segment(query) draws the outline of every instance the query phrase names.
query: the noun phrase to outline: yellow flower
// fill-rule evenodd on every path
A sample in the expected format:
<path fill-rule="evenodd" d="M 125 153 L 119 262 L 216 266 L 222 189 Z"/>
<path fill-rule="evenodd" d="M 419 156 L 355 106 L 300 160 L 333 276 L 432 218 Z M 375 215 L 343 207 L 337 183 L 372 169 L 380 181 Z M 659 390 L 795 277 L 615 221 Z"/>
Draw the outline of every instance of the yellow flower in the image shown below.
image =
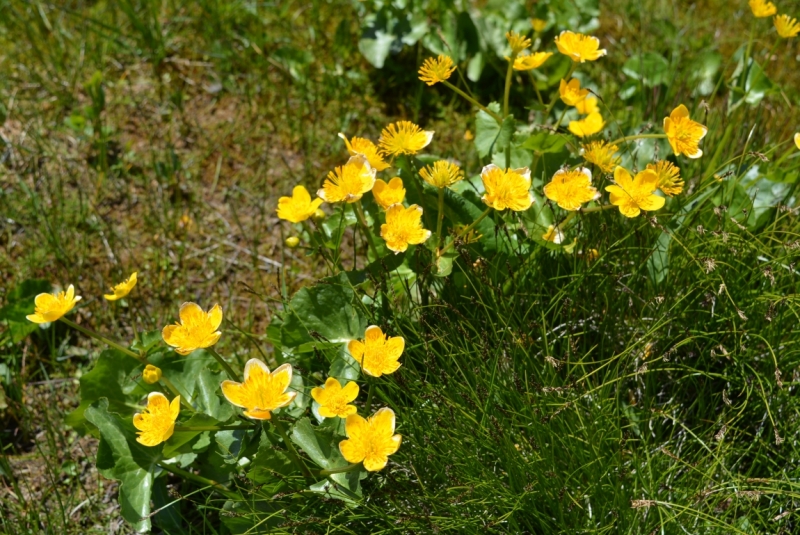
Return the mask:
<path fill-rule="evenodd" d="M 430 86 L 448 79 L 456 69 L 451 58 L 444 55 L 439 55 L 437 59 L 431 58 L 426 59 L 418 72 L 420 80 Z"/>
<path fill-rule="evenodd" d="M 123 282 L 116 285 L 110 289 L 115 293 L 111 294 L 104 294 L 104 299 L 111 301 L 115 301 L 127 296 L 135 286 L 137 282 L 137 272 L 133 272 L 131 276 Z"/>
<path fill-rule="evenodd" d="M 673 150 L 676 155 L 684 154 L 690 158 L 698 158 L 702 156 L 703 152 L 698 146 L 699 142 L 707 133 L 707 128 L 701 124 L 690 119 L 688 109 L 682 103 L 672 111 L 669 117 L 664 118 L 664 131 Z"/>
<path fill-rule="evenodd" d="M 81 298 L 81 296 L 75 296 L 75 291 L 73 285 L 69 285 L 66 292 L 62 291 L 55 294 L 42 293 L 37 295 L 35 299 L 35 309 L 34 313 L 25 317 L 30 321 L 38 324 L 56 321 L 70 311 Z"/>
<path fill-rule="evenodd" d="M 430 143 L 434 134 L 434 131 L 424 131 L 417 125 L 409 121 L 398 121 L 398 122 L 390 124 L 382 131 L 379 141 L 380 151 L 385 155 L 397 156 L 403 154 L 413 155 L 420 151 Z"/>
<path fill-rule="evenodd" d="M 424 181 L 433 186 L 439 188 L 444 188 L 450 186 L 464 178 L 463 173 L 458 165 L 446 160 L 435 161 L 433 166 L 426 166 L 419 172 Z"/>
<path fill-rule="evenodd" d="M 601 114 L 597 112 L 593 112 L 582 119 L 576 121 L 572 121 L 567 125 L 570 132 L 577 136 L 582 137 L 590 136 L 599 132 L 603 129 L 605 123 L 604 122 Z"/>
<path fill-rule="evenodd" d="M 557 203 L 559 207 L 566 210 L 573 211 L 578 210 L 583 204 L 596 198 L 597 192 L 596 188 L 591 186 L 591 171 L 585 168 L 578 168 L 578 169 L 566 171 L 562 169 L 558 170 L 554 175 L 550 183 L 544 185 L 544 193 L 547 198 Z"/>
<path fill-rule="evenodd" d="M 658 188 L 665 194 L 671 197 L 679 194 L 683 191 L 684 183 L 680 176 L 680 169 L 670 162 L 665 160 L 654 163 L 647 164 L 646 168 L 654 171 L 658 177 Z"/>
<path fill-rule="evenodd" d="M 343 388 L 336 378 L 330 376 L 326 381 L 324 387 L 316 387 L 312 389 L 311 394 L 312 398 L 320 405 L 319 410 L 319 414 L 325 418 L 339 417 L 344 418 L 356 414 L 357 408 L 353 405 L 349 404 L 357 398 L 359 391 L 358 385 L 354 382 L 350 381 Z"/>
<path fill-rule="evenodd" d="M 567 82 L 563 78 L 560 82 L 559 92 L 562 101 L 569 106 L 575 106 L 586 97 L 589 93 L 588 89 L 581 89 L 580 82 L 576 77 Z"/>
<path fill-rule="evenodd" d="M 292 249 L 296 248 L 300 245 L 300 241 L 299 237 L 295 236 L 288 236 L 284 241 L 284 245 L 289 248 Z"/>
<path fill-rule="evenodd" d="M 161 392 L 151 392 L 148 396 L 147 405 L 143 412 L 134 414 L 133 419 L 133 425 L 139 430 L 136 441 L 148 447 L 156 446 L 169 439 L 173 435 L 175 423 L 180 411 L 180 396 L 176 396 L 171 403 Z"/>
<path fill-rule="evenodd" d="M 564 236 L 560 229 L 551 225 L 549 225 L 546 231 L 542 236 L 543 240 L 558 244 L 562 243 Z"/>
<path fill-rule="evenodd" d="M 798 150 L 800 150 L 800 133 L 796 133 L 794 136 L 794 140 L 796 147 L 797 145 Z"/>
<path fill-rule="evenodd" d="M 468 141 L 472 141 L 474 139 L 474 135 L 470 130 L 466 130 L 464 134 L 464 140 Z"/>
<path fill-rule="evenodd" d="M 619 166 L 615 168 L 614 177 L 615 185 L 610 185 L 604 189 L 610 193 L 610 202 L 618 207 L 623 215 L 630 218 L 638 216 L 641 210 L 654 211 L 664 206 L 665 202 L 664 198 L 654 194 L 658 186 L 658 176 L 653 170 L 647 169 L 638 173 L 634 179 L 624 167 Z"/>
<path fill-rule="evenodd" d="M 372 190 L 375 200 L 384 210 L 388 209 L 391 205 L 402 203 L 405 197 L 406 190 L 400 177 L 395 177 L 390 180 L 388 184 L 381 179 L 377 179 Z"/>
<path fill-rule="evenodd" d="M 366 419 L 356 414 L 347 417 L 345 428 L 348 439 L 341 441 L 339 445 L 340 452 L 347 461 L 353 464 L 363 462 L 364 468 L 369 471 L 378 471 L 384 468 L 388 461 L 388 456 L 393 454 L 400 448 L 402 435 L 394 434 L 395 424 L 395 414 L 390 408 L 381 408 L 371 417 Z"/>
<path fill-rule="evenodd" d="M 522 71 L 536 69 L 546 62 L 553 54 L 549 52 L 537 52 L 527 55 L 515 57 L 513 66 L 514 70 Z"/>
<path fill-rule="evenodd" d="M 547 21 L 542 19 L 534 18 L 532 19 L 531 20 L 531 25 L 535 32 L 539 33 L 543 31 L 547 25 Z"/>
<path fill-rule="evenodd" d="M 208 348 L 217 343 L 221 336 L 221 331 L 217 330 L 221 324 L 223 317 L 222 308 L 217 304 L 207 313 L 198 305 L 192 302 L 187 302 L 182 305 L 179 312 L 180 321 L 175 324 L 165 326 L 162 331 L 162 337 L 168 345 L 174 347 L 177 354 L 186 355 L 197 349 Z"/>
<path fill-rule="evenodd" d="M 430 236 L 432 232 L 423 228 L 421 218 L 423 211 L 421 207 L 415 204 L 407 208 L 400 204 L 396 204 L 389 207 L 386 211 L 386 223 L 381 225 L 381 236 L 385 241 L 388 248 L 396 253 L 407 251 L 408 245 L 424 243 Z"/>
<path fill-rule="evenodd" d="M 614 155 L 618 150 L 617 145 L 610 144 L 605 141 L 594 141 L 587 144 L 582 145 L 584 159 L 588 162 L 596 165 L 599 169 L 605 173 L 611 172 L 621 162 L 620 158 Z"/>
<path fill-rule="evenodd" d="M 382 158 L 378 152 L 378 148 L 370 140 L 359 137 L 354 137 L 348 140 L 342 132 L 337 135 L 344 140 L 348 151 L 351 156 L 362 155 L 366 158 L 370 166 L 378 172 L 382 171 L 390 167 Z"/>
<path fill-rule="evenodd" d="M 159 368 L 151 364 L 147 364 L 144 370 L 143 369 L 142 377 L 145 383 L 150 384 L 154 384 L 158 382 L 162 376 L 162 370 Z"/>
<path fill-rule="evenodd" d="M 595 37 L 569 31 L 562 31 L 560 35 L 554 38 L 559 52 L 570 57 L 575 62 L 594 61 L 607 54 L 606 49 L 599 49 L 599 40 Z"/>
<path fill-rule="evenodd" d="M 791 38 L 797 36 L 800 31 L 800 24 L 796 19 L 784 14 L 785 15 L 774 16 L 773 22 L 779 36 L 783 38 Z"/>
<path fill-rule="evenodd" d="M 777 7 L 771 2 L 763 0 L 749 0 L 749 5 L 755 17 L 762 18 L 771 16 L 777 14 Z"/>
<path fill-rule="evenodd" d="M 291 364 L 285 363 L 271 372 L 265 363 L 253 357 L 245 364 L 243 384 L 228 380 L 223 381 L 221 387 L 224 397 L 232 404 L 238 407 L 245 408 L 244 415 L 250 418 L 260 420 L 267 420 L 271 418 L 271 411 L 288 405 L 296 398 L 297 392 L 285 392 L 291 383 L 293 371 Z"/>
<path fill-rule="evenodd" d="M 293 188 L 292 197 L 280 197 L 278 201 L 277 214 L 280 219 L 289 221 L 293 223 L 300 223 L 313 216 L 316 211 L 322 203 L 324 199 L 318 198 L 312 201 L 309 193 L 304 186 L 299 185 Z"/>
<path fill-rule="evenodd" d="M 348 343 L 347 349 L 352 357 L 361 364 L 362 370 L 368 375 L 375 377 L 392 373 L 400 367 L 399 359 L 403 352 L 405 343 L 403 337 L 387 337 L 377 325 L 366 328 L 364 341 L 352 340 Z"/>
<path fill-rule="evenodd" d="M 511 48 L 513 56 L 518 54 L 525 49 L 531 46 L 531 40 L 525 36 L 513 31 L 508 31 L 505 36 Z"/>
<path fill-rule="evenodd" d="M 590 115 L 588 114 L 599 112 L 599 108 L 597 103 L 598 99 L 592 96 L 588 96 L 574 105 L 579 114 L 584 115 Z"/>
<path fill-rule="evenodd" d="M 365 156 L 359 154 L 351 157 L 344 166 L 338 166 L 329 173 L 321 189 L 316 194 L 326 202 L 343 202 L 352 203 L 360 200 L 363 194 L 371 190 L 375 182 L 376 170 L 370 166 Z"/>
<path fill-rule="evenodd" d="M 496 210 L 504 210 L 508 208 L 514 211 L 525 211 L 533 204 L 534 198 L 530 190 L 531 183 L 530 172 L 528 168 L 512 169 L 503 170 L 493 164 L 489 164 L 482 169 L 481 176 L 484 185 L 485 193 L 482 198 L 483 202 Z"/>

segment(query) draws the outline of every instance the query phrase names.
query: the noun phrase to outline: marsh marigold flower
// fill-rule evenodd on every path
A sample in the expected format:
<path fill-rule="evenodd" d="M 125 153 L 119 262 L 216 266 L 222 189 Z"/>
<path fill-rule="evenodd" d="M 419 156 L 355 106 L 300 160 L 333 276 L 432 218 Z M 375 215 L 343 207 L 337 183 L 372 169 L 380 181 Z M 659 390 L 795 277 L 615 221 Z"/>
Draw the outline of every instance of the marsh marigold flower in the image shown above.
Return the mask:
<path fill-rule="evenodd" d="M 424 61 L 418 72 L 420 80 L 431 86 L 448 79 L 456 69 L 451 58 L 445 55 L 439 55 L 437 59 L 429 58 Z"/>
<path fill-rule="evenodd" d="M 322 187 L 316 194 L 327 203 L 344 202 L 350 203 L 357 202 L 367 192 L 371 190 L 375 182 L 376 170 L 370 166 L 365 156 L 359 154 L 351 157 L 344 166 L 337 166 L 334 171 L 329 172 L 328 176 L 324 182 Z"/>
<path fill-rule="evenodd" d="M 376 201 L 384 210 L 388 209 L 391 205 L 402 203 L 405 197 L 406 190 L 400 177 L 394 177 L 387 183 L 380 179 L 377 179 L 372 189 L 373 195 Z"/>
<path fill-rule="evenodd" d="M 380 151 L 385 155 L 396 156 L 404 154 L 412 155 L 417 153 L 428 145 L 432 140 L 434 133 L 433 131 L 424 131 L 417 125 L 409 121 L 399 121 L 390 124 L 382 130 L 381 136 L 379 140 Z"/>
<path fill-rule="evenodd" d="M 703 152 L 699 147 L 699 143 L 707 133 L 707 128 L 703 125 L 690 119 L 690 115 L 688 110 L 685 105 L 681 104 L 672 111 L 669 117 L 664 118 L 664 130 L 667 136 L 669 142 L 675 154 L 679 155 L 683 154 L 690 158 L 698 158 L 702 156 Z"/>
<path fill-rule="evenodd" d="M 176 396 L 171 402 L 161 392 L 151 392 L 148 396 L 148 402 L 143 412 L 134 414 L 133 419 L 133 425 L 138 431 L 137 442 L 150 447 L 155 446 L 169 439 L 174 431 L 174 427 L 180 411 L 180 396 Z"/>
<path fill-rule="evenodd" d="M 575 106 L 584 99 L 589 93 L 588 89 L 581 89 L 580 82 L 577 78 L 573 78 L 568 82 L 563 79 L 560 82 L 559 91 L 561 100 L 569 106 Z"/>
<path fill-rule="evenodd" d="M 796 146 L 800 151 L 800 133 L 796 133 L 794 136 L 794 141 Z"/>
<path fill-rule="evenodd" d="M 381 237 L 386 241 L 386 246 L 396 254 L 407 250 L 409 245 L 423 243 L 430 237 L 431 231 L 423 228 L 421 218 L 423 211 L 421 207 L 415 204 L 407 208 L 400 204 L 396 204 L 389 207 L 386 211 L 386 223 L 381 225 Z"/>
<path fill-rule="evenodd" d="M 536 69 L 545 63 L 554 53 L 549 52 L 537 52 L 530 54 L 516 57 L 514 61 L 513 68 L 514 70 L 521 71 Z"/>
<path fill-rule="evenodd" d="M 347 348 L 351 356 L 360 364 L 363 371 L 368 375 L 375 377 L 392 373 L 401 366 L 399 359 L 404 351 L 404 337 L 387 337 L 378 326 L 373 325 L 366 328 L 364 341 L 356 340 L 351 340 L 348 344 Z"/>
<path fill-rule="evenodd" d="M 54 294 L 43 293 L 36 296 L 34 301 L 35 307 L 34 313 L 25 317 L 30 321 L 38 324 L 56 321 L 70 311 L 81 298 L 81 296 L 75 296 L 74 286 L 70 285 L 65 292 L 61 291 Z"/>
<path fill-rule="evenodd" d="M 590 115 L 588 114 L 599 112 L 599 108 L 597 103 L 598 99 L 592 96 L 588 96 L 575 104 L 575 107 L 579 114 L 584 115 Z"/>
<path fill-rule="evenodd" d="M 271 412 L 291 404 L 298 392 L 286 392 L 292 380 L 293 370 L 291 364 L 285 363 L 271 372 L 265 363 L 257 359 L 253 358 L 246 363 L 244 371 L 244 380 L 241 384 L 230 380 L 224 380 L 221 385 L 221 389 L 224 396 L 231 404 L 245 409 L 244 415 L 252 419 L 267 420 L 271 418 Z"/>
<path fill-rule="evenodd" d="M 658 187 L 662 192 L 670 197 L 682 193 L 684 186 L 684 182 L 680 176 L 680 169 L 670 162 L 665 160 L 654 163 L 647 164 L 646 168 L 654 171 L 658 177 Z"/>
<path fill-rule="evenodd" d="M 601 114 L 597 112 L 593 112 L 582 119 L 574 121 L 570 121 L 568 128 L 570 132 L 579 137 L 584 137 L 593 135 L 601 131 L 605 124 Z"/>
<path fill-rule="evenodd" d="M 444 188 L 450 186 L 463 179 L 463 173 L 458 165 L 446 160 L 439 160 L 430 165 L 426 166 L 419 172 L 424 181 L 433 186 L 439 188 Z"/>
<path fill-rule="evenodd" d="M 395 426 L 395 414 L 390 408 L 381 408 L 371 417 L 366 419 L 356 414 L 346 417 L 345 430 L 348 438 L 340 442 L 339 447 L 341 453 L 347 461 L 354 464 L 362 462 L 365 469 L 369 471 L 378 471 L 384 468 L 388 461 L 388 457 L 399 449 L 402 439 L 400 434 L 394 434 Z"/>
<path fill-rule="evenodd" d="M 299 185 L 293 188 L 293 192 L 291 197 L 282 196 L 278 199 L 277 214 L 280 219 L 289 221 L 293 223 L 300 223 L 312 217 L 323 201 L 320 197 L 312 201 L 310 194 L 304 186 Z"/>
<path fill-rule="evenodd" d="M 493 164 L 489 164 L 482 169 L 481 176 L 485 191 L 482 199 L 485 204 L 497 210 L 504 210 L 508 208 L 514 211 L 525 211 L 533 204 L 534 198 L 530 190 L 531 183 L 530 170 L 526 168 L 504 170 Z"/>
<path fill-rule="evenodd" d="M 604 141 L 595 141 L 582 145 L 583 157 L 586 161 L 593 164 L 599 168 L 602 172 L 607 173 L 611 172 L 622 161 L 615 154 L 618 150 L 618 146 Z"/>
<path fill-rule="evenodd" d="M 559 229 L 553 225 L 549 225 L 546 231 L 542 236 L 543 240 L 558 244 L 562 243 L 564 236 L 560 229 Z"/>
<path fill-rule="evenodd" d="M 573 211 L 578 210 L 583 204 L 596 198 L 597 190 L 591 184 L 592 175 L 590 170 L 585 168 L 580 168 L 573 170 L 566 170 L 560 169 L 554 175 L 550 183 L 544 185 L 544 193 L 547 198 L 557 203 L 559 207 L 566 210 Z"/>
<path fill-rule="evenodd" d="M 779 36 L 783 38 L 791 38 L 797 36 L 800 31 L 800 24 L 796 19 L 784 14 L 774 17 L 773 22 Z"/>
<path fill-rule="evenodd" d="M 178 354 L 187 355 L 197 349 L 207 348 L 216 344 L 222 335 L 218 329 L 223 319 L 222 309 L 217 303 L 206 313 L 200 306 L 192 302 L 187 302 L 182 305 L 179 311 L 179 323 L 165 326 L 162 331 L 162 337 L 167 344 L 175 349 Z"/>
<path fill-rule="evenodd" d="M 161 379 L 162 375 L 162 370 L 159 368 L 151 364 L 147 364 L 142 374 L 142 378 L 145 383 L 150 384 L 155 384 Z"/>
<path fill-rule="evenodd" d="M 647 169 L 638 173 L 635 178 L 624 168 L 619 166 L 615 168 L 614 177 L 615 185 L 610 185 L 604 189 L 610 193 L 610 202 L 619 207 L 621 213 L 625 216 L 631 218 L 638 216 L 642 210 L 647 211 L 654 211 L 664 207 L 665 199 L 654 193 L 658 186 L 658 177 L 654 170 Z"/>
<path fill-rule="evenodd" d="M 755 17 L 762 18 L 768 17 L 777 14 L 777 7 L 771 2 L 763 0 L 749 0 L 749 5 Z"/>
<path fill-rule="evenodd" d="M 127 296 L 135 286 L 137 282 L 137 272 L 133 272 L 130 277 L 121 283 L 111 287 L 113 294 L 104 294 L 104 299 L 111 301 L 115 301 Z"/>
<path fill-rule="evenodd" d="M 531 46 L 531 42 L 529 38 L 514 31 L 508 31 L 505 36 L 511 48 L 513 56 L 518 54 L 527 48 Z"/>
<path fill-rule="evenodd" d="M 326 381 L 323 387 L 316 387 L 312 389 L 311 394 L 312 398 L 320 405 L 318 413 L 325 418 L 339 417 L 344 418 L 357 413 L 357 408 L 353 405 L 349 404 L 357 398 L 359 391 L 359 387 L 355 382 L 350 381 L 343 387 L 335 377 L 329 377 Z"/>
<path fill-rule="evenodd" d="M 295 236 L 288 236 L 284 241 L 284 245 L 289 248 L 291 249 L 295 249 L 296 248 L 300 245 L 300 241 L 299 237 Z"/>
<path fill-rule="evenodd" d="M 556 45 L 560 53 L 568 56 L 575 62 L 595 61 L 607 53 L 606 49 L 599 49 L 599 39 L 595 37 L 569 31 L 563 31 L 555 39 Z"/>
<path fill-rule="evenodd" d="M 366 138 L 354 137 L 348 140 L 342 132 L 337 135 L 344 140 L 348 152 L 351 156 L 362 155 L 366 158 L 370 166 L 378 172 L 382 171 L 390 167 L 383 159 L 378 152 L 376 145 Z"/>
<path fill-rule="evenodd" d="M 547 25 L 547 21 L 542 19 L 534 18 L 532 19 L 531 20 L 531 25 L 534 31 L 538 33 L 542 32 L 545 28 Z"/>

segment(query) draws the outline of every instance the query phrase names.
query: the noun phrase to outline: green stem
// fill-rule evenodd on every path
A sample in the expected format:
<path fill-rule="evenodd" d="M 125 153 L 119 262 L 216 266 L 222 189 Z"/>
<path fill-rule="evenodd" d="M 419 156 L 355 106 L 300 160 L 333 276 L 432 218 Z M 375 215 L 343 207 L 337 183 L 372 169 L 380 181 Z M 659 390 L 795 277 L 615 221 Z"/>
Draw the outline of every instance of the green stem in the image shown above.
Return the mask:
<path fill-rule="evenodd" d="M 227 426 L 175 426 L 174 430 L 177 432 L 188 431 L 206 431 L 229 430 L 246 430 L 255 428 L 255 426 L 249 425 L 229 425 Z"/>
<path fill-rule="evenodd" d="M 498 124 L 502 124 L 503 118 L 495 112 L 479 103 L 479 102 L 451 83 L 445 80 L 441 82 L 454 91 L 468 101 L 483 111 L 488 114 L 498 122 Z"/>
<path fill-rule="evenodd" d="M 544 108 L 544 103 L 535 78 L 533 75 L 533 70 L 527 70 L 528 74 L 535 91 L 540 105 Z"/>
<path fill-rule="evenodd" d="M 505 81 L 504 95 L 503 106 L 503 116 L 507 117 L 509 113 L 509 105 L 510 89 L 512 81 L 513 69 L 513 65 L 517 54 L 513 52 L 508 61 L 508 66 Z"/>
<path fill-rule="evenodd" d="M 367 399 L 365 405 L 365 411 L 368 416 L 371 410 L 371 406 L 375 387 L 374 381 L 367 376 L 367 380 L 369 384 Z"/>
<path fill-rule="evenodd" d="M 67 325 L 78 331 L 103 343 L 141 362 L 146 362 L 146 358 L 143 356 L 125 347 L 118 343 L 111 341 L 95 332 L 79 325 L 64 317 L 61 317 L 60 320 Z"/>
<path fill-rule="evenodd" d="M 582 214 L 586 214 L 600 211 L 608 209 L 613 209 L 617 205 L 609 204 L 607 205 L 603 205 L 578 210 Z M 568 218 L 565 222 L 569 219 Z"/>
<path fill-rule="evenodd" d="M 667 134 L 638 134 L 636 135 L 626 136 L 613 141 L 609 142 L 609 145 L 613 145 L 634 140 L 641 139 L 663 139 L 667 138 Z"/>
<path fill-rule="evenodd" d="M 211 347 L 207 348 L 207 350 L 213 356 L 226 372 L 230 379 L 234 381 L 240 381 L 238 376 L 227 362 Z"/>
<path fill-rule="evenodd" d="M 368 244 L 377 261 L 379 257 L 378 250 L 375 244 L 363 211 L 361 200 L 356 201 L 358 202 L 353 203 L 354 211 L 357 218 L 367 238 Z"/>
<path fill-rule="evenodd" d="M 276 430 L 283 440 L 287 448 L 287 452 L 292 460 L 301 471 L 306 478 L 313 478 L 313 475 L 300 457 L 295 447 L 289 438 L 283 425 L 277 417 L 273 417 L 271 421 Z"/>
<path fill-rule="evenodd" d="M 162 462 L 157 465 L 165 470 L 185 479 L 193 481 L 213 488 L 229 498 L 234 499 L 240 498 L 237 494 L 231 491 L 221 484 L 213 480 L 206 478 L 185 470 Z"/>
<path fill-rule="evenodd" d="M 440 255 L 443 254 L 453 246 L 458 239 L 462 237 L 468 233 L 484 219 L 490 212 L 494 208 L 488 207 L 479 217 L 468 226 L 460 233 L 450 242 L 444 246 L 440 252 Z"/>
<path fill-rule="evenodd" d="M 191 412 L 195 412 L 195 409 L 191 405 L 189 401 L 188 396 L 184 396 L 170 380 L 166 376 L 162 375 L 160 380 L 169 391 L 175 396 L 180 396 L 180 402 L 183 408 L 187 409 Z"/>
<path fill-rule="evenodd" d="M 286 270 L 285 253 L 284 231 L 282 225 L 279 225 L 280 229 L 280 237 L 281 243 L 280 252 L 281 256 L 280 279 L 281 295 L 284 302 L 287 300 L 287 289 L 285 271 Z"/>
<path fill-rule="evenodd" d="M 321 476 L 327 476 L 335 474 L 351 472 L 358 469 L 362 466 L 361 462 L 356 464 L 351 464 L 344 467 L 340 468 L 325 470 L 316 471 L 316 475 Z"/>
<path fill-rule="evenodd" d="M 436 247 L 438 251 L 441 245 L 441 236 L 443 221 L 444 211 L 444 188 L 438 188 L 438 217 L 436 233 Z"/>
<path fill-rule="evenodd" d="M 568 110 L 568 108 L 565 108 L 559 118 L 554 127 L 554 131 L 558 129 L 566 114 Z"/>

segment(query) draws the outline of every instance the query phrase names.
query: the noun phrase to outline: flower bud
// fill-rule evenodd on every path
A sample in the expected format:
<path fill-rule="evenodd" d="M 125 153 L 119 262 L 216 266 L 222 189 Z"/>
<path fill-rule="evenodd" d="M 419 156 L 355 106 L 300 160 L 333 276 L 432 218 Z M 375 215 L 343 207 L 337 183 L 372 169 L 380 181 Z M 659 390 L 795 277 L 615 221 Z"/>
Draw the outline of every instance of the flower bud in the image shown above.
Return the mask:
<path fill-rule="evenodd" d="M 291 236 L 287 238 L 286 238 L 284 242 L 285 245 L 289 248 L 293 249 L 299 246 L 300 242 L 299 238 L 295 236 Z"/>
<path fill-rule="evenodd" d="M 162 372 L 161 369 L 155 366 L 148 364 L 145 368 L 142 374 L 142 377 L 145 383 L 150 384 L 154 384 L 158 382 L 162 376 Z"/>
<path fill-rule="evenodd" d="M 318 222 L 323 221 L 326 217 L 326 213 L 322 210 L 318 208 L 314 213 L 312 217 L 313 220 Z"/>

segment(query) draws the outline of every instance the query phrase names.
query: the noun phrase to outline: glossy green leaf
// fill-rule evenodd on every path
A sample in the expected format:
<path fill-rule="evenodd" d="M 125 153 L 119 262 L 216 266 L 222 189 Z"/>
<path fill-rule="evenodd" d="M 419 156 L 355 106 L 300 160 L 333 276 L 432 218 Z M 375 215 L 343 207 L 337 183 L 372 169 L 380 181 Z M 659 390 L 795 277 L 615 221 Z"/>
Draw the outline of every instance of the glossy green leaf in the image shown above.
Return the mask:
<path fill-rule="evenodd" d="M 190 453 L 192 450 L 191 442 L 197 437 L 203 433 L 207 433 L 207 431 L 175 431 L 171 437 L 164 443 L 163 454 L 165 458 L 171 458 L 175 456 L 179 453 Z M 216 426 L 222 423 L 209 415 L 197 412 L 193 414 L 188 420 L 177 425 L 186 427 L 193 426 Z"/>
<path fill-rule="evenodd" d="M 132 524 L 136 531 L 142 533 L 150 530 L 150 503 L 154 474 L 161 455 L 161 446 L 147 447 L 136 442 L 135 430 L 129 420 L 123 420 L 119 415 L 108 412 L 109 406 L 108 401 L 104 399 L 95 402 L 85 410 L 85 418 L 100 430 L 101 439 L 97 456 L 97 467 L 102 476 L 120 481 L 119 501 L 123 518 Z"/>
<path fill-rule="evenodd" d="M 536 153 L 555 153 L 561 151 L 570 139 L 567 135 L 555 134 L 545 130 L 541 130 L 528 137 L 519 147 L 530 150 Z"/>
<path fill-rule="evenodd" d="M 646 52 L 641 54 L 637 54 L 629 58 L 625 63 L 622 68 L 623 73 L 632 78 L 637 80 L 647 87 L 653 87 L 668 82 L 670 74 L 670 69 L 669 62 L 660 54 L 652 52 Z"/>
<path fill-rule="evenodd" d="M 474 142 L 480 156 L 484 157 L 494 152 L 501 151 L 509 144 L 515 128 L 515 122 L 513 116 L 505 117 L 501 125 L 490 115 L 481 109 L 476 116 L 476 133 Z M 495 102 L 489 104 L 488 108 L 498 114 L 500 113 L 500 105 Z"/>
<path fill-rule="evenodd" d="M 342 456 L 338 448 L 338 443 L 330 431 L 321 429 L 313 426 L 308 418 L 302 418 L 296 422 L 291 434 L 291 439 L 297 446 L 301 448 L 310 459 L 322 469 L 330 469 L 343 467 L 349 464 Z"/>
<path fill-rule="evenodd" d="M 207 368 L 201 370 L 197 378 L 195 394 L 193 399 L 195 408 L 216 420 L 220 422 L 225 422 L 231 418 L 234 414 L 234 410 L 232 405 L 222 398 L 220 386 L 223 380 L 227 379 L 225 372 L 213 372 Z"/>
<path fill-rule="evenodd" d="M 366 320 L 361 309 L 355 306 L 356 298 L 355 293 L 345 272 L 336 276 L 322 279 L 314 286 L 302 289 L 295 294 L 289 302 L 281 331 L 281 340 L 284 347 L 295 348 L 303 344 L 325 341 L 333 343 L 341 343 L 362 336 L 366 327 Z"/>

